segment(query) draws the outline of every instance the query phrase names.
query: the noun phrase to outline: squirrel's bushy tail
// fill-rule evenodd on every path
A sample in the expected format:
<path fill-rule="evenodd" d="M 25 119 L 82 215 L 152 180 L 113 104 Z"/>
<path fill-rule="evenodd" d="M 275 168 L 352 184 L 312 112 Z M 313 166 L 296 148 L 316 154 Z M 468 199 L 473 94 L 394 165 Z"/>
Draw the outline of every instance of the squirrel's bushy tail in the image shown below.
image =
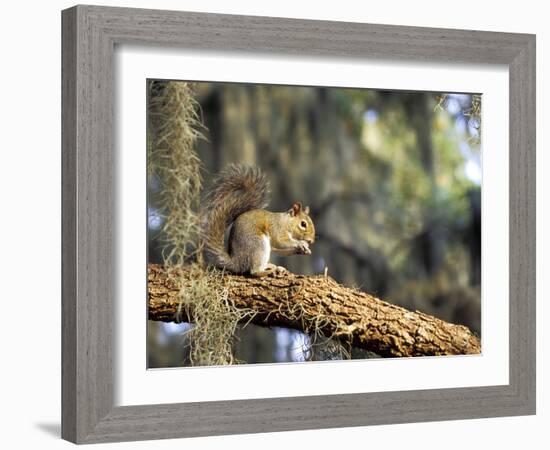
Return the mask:
<path fill-rule="evenodd" d="M 238 164 L 232 164 L 217 175 L 212 189 L 206 198 L 201 220 L 205 259 L 208 264 L 230 270 L 234 270 L 230 256 L 225 249 L 224 240 L 224 235 L 227 228 L 238 216 L 249 210 L 266 208 L 269 196 L 269 184 L 266 177 L 259 168 L 246 166 Z"/>

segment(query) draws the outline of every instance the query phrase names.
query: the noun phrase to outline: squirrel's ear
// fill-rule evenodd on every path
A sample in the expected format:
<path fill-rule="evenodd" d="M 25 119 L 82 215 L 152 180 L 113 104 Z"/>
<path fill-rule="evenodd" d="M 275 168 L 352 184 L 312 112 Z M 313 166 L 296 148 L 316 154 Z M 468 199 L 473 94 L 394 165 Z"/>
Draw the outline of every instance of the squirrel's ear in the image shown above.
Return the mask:
<path fill-rule="evenodd" d="M 304 211 L 305 214 L 309 215 L 310 211 L 310 210 L 309 206 L 306 206 L 303 211 Z"/>
<path fill-rule="evenodd" d="M 300 202 L 296 202 L 292 205 L 291 209 L 288 210 L 288 213 L 292 216 L 296 216 L 302 209 L 302 205 Z"/>

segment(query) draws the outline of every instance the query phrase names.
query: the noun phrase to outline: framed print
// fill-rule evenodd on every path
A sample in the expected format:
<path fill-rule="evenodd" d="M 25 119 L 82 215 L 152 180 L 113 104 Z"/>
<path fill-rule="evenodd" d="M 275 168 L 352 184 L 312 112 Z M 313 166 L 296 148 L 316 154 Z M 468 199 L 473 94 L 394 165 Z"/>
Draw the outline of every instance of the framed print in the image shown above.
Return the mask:
<path fill-rule="evenodd" d="M 76 6 L 62 12 L 63 160 L 62 436 L 69 441 L 85 443 L 232 434 L 530 414 L 535 412 L 535 40 L 531 35 L 88 6 Z"/>

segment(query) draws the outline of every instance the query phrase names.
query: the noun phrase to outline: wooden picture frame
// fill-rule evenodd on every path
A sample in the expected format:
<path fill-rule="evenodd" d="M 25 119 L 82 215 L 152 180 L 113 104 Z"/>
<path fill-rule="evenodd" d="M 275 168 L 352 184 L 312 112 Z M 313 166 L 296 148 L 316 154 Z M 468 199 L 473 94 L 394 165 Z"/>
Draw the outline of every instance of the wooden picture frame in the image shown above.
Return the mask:
<path fill-rule="evenodd" d="M 62 12 L 62 211 L 62 438 L 78 443 L 86 443 L 276 431 L 535 414 L 535 35 L 272 18 L 89 6 L 76 6 Z M 509 322 L 509 385 L 496 386 L 244 400 L 114 407 L 113 326 L 115 267 L 113 259 L 114 230 L 113 213 L 116 204 L 114 195 L 113 80 L 113 56 L 115 45 L 125 43 L 201 49 L 252 51 L 268 54 L 323 56 L 506 65 L 509 70 L 510 133 L 509 228 L 510 237 Z"/>

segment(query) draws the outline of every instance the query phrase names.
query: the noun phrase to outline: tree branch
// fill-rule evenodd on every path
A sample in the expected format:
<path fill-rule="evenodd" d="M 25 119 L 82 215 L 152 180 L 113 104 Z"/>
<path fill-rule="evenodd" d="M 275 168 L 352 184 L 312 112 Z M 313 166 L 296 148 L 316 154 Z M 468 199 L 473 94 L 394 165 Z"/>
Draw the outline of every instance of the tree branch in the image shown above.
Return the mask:
<path fill-rule="evenodd" d="M 371 351 L 385 357 L 471 354 L 480 354 L 480 340 L 465 326 L 451 324 L 418 311 L 413 312 L 381 300 L 361 291 L 340 285 L 330 277 L 296 275 L 289 272 L 262 278 L 253 278 L 240 275 L 225 274 L 224 278 L 229 297 L 237 308 L 254 311 L 251 322 L 264 326 L 282 326 L 310 333 L 314 332 L 316 328 L 326 336 L 340 339 L 356 347 Z M 149 319 L 168 322 L 185 320 L 192 323 L 192 316 L 177 317 L 178 305 L 178 287 L 168 278 L 163 266 L 150 264 L 148 268 Z M 184 285 L 190 282 L 189 271 L 183 266 L 179 271 L 178 277 Z"/>

